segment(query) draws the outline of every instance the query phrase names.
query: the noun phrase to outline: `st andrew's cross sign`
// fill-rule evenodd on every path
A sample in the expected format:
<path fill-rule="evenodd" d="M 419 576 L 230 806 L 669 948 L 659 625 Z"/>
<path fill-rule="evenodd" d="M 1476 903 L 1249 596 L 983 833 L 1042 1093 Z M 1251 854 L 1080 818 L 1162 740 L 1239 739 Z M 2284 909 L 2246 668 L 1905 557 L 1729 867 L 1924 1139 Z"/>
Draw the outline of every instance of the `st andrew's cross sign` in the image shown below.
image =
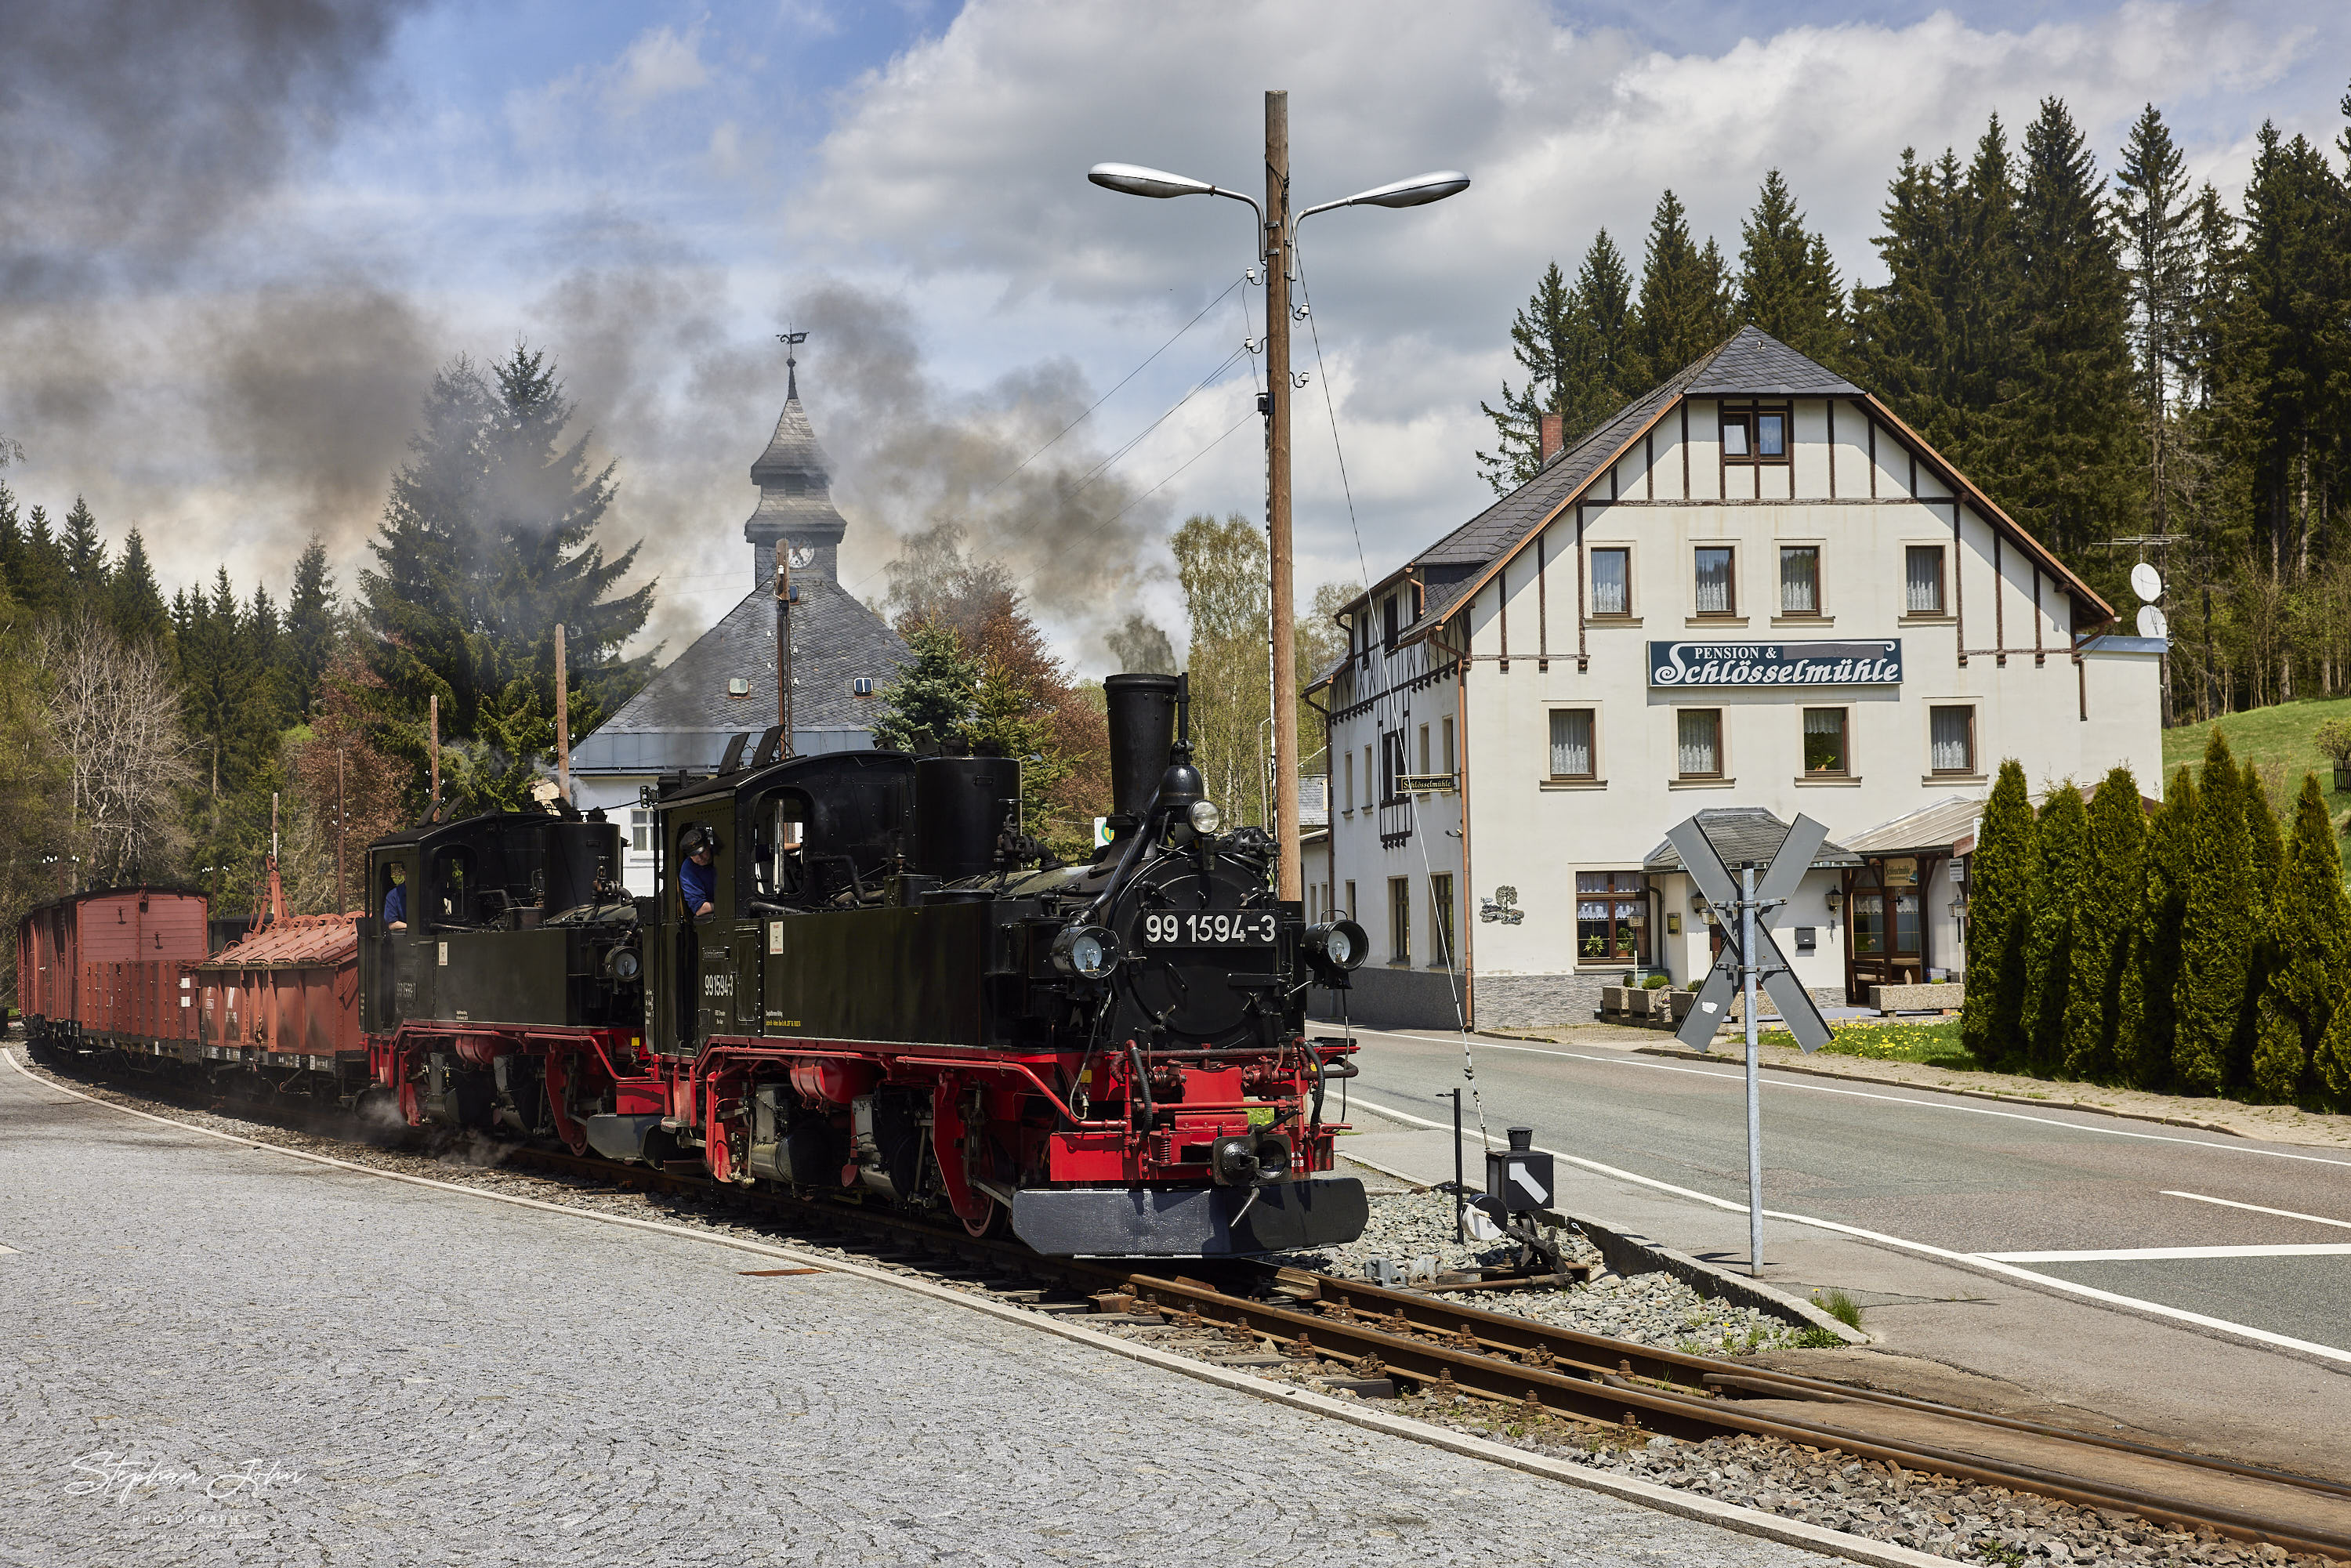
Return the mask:
<path fill-rule="evenodd" d="M 1744 977 L 1759 980 L 1803 1050 L 1809 1052 L 1828 1042 L 1829 1033 L 1814 1002 L 1777 948 L 1770 928 L 1827 837 L 1824 826 L 1800 814 L 1759 882 L 1746 878 L 1752 891 L 1744 893 L 1695 816 L 1669 831 L 1667 837 L 1708 904 L 1723 915 L 1724 946 L 1677 1036 L 1680 1043 L 1694 1050 L 1708 1050 L 1731 997 Z M 1754 1012 L 1750 990 L 1746 1014 L 1751 1040 Z M 1755 954 L 1751 965 L 1743 956 L 1750 934 Z"/>
<path fill-rule="evenodd" d="M 1829 1040 L 1828 1030 L 1810 995 L 1781 956 L 1769 928 L 1827 838 L 1824 826 L 1799 814 L 1758 883 L 1755 865 L 1741 864 L 1736 883 L 1696 816 L 1669 830 L 1667 838 L 1703 896 L 1718 913 L 1735 916 L 1721 923 L 1726 943 L 1677 1037 L 1684 1046 L 1707 1051 L 1735 987 L 1743 987 L 1750 1203 L 1750 1273 L 1760 1274 L 1762 1220 L 1762 1176 L 1756 987 L 1760 980 L 1796 1040 L 1808 1053 Z"/>

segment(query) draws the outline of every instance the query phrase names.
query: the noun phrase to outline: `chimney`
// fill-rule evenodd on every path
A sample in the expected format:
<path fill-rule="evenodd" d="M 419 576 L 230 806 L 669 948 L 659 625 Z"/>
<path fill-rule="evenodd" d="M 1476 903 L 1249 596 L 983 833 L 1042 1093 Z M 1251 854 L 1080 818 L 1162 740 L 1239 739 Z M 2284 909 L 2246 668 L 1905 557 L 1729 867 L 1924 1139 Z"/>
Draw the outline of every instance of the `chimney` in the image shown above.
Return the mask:
<path fill-rule="evenodd" d="M 1559 455 L 1563 444 L 1563 414 L 1557 413 L 1545 413 L 1539 417 L 1539 461 L 1545 465 Z"/>

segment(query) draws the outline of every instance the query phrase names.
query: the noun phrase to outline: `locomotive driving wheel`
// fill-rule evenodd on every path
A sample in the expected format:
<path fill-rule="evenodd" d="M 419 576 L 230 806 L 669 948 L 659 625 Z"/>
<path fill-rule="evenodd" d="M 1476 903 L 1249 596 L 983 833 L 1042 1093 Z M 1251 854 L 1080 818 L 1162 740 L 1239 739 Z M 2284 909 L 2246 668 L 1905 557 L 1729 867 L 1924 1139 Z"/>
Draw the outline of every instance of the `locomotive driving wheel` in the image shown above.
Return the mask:
<path fill-rule="evenodd" d="M 975 1196 L 987 1206 L 977 1219 L 959 1216 L 968 1235 L 978 1239 L 998 1239 L 1009 1230 L 1009 1211 L 1007 1206 L 991 1195 L 976 1191 Z"/>

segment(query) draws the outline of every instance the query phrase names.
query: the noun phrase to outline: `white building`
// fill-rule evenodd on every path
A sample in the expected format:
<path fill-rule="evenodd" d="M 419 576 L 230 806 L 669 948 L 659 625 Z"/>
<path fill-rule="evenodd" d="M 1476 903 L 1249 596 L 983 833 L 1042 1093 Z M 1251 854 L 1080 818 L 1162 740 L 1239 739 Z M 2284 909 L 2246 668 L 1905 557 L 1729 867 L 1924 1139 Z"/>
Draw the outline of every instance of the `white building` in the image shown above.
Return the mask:
<path fill-rule="evenodd" d="M 1378 582 L 1340 615 L 1352 651 L 1311 688 L 1332 716 L 1329 849 L 1311 903 L 1352 912 L 1373 938 L 1349 1010 L 1365 1024 L 1513 1026 L 1590 1018 L 1600 988 L 1639 968 L 1685 980 L 1710 964 L 1709 928 L 1664 833 L 1700 810 L 1740 809 L 1716 821 L 1745 843 L 1778 839 L 1768 820 L 1806 814 L 1828 826 L 1831 840 L 1782 919 L 1782 946 L 1816 996 L 1959 967 L 1964 863 L 1980 803 L 2001 758 L 2019 758 L 2032 783 L 2096 779 L 2117 762 L 2159 790 L 2159 641 L 2101 634 L 2114 611 L 1875 397 L 1750 327 L 1546 464 L 1539 475 Z"/>

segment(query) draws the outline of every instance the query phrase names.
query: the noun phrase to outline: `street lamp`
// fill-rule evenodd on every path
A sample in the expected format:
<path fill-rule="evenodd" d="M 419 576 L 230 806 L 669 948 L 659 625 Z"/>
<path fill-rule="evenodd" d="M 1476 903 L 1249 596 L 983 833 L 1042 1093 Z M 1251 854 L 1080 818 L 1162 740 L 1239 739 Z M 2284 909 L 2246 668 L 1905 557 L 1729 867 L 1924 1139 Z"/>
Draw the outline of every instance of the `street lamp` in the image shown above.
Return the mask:
<path fill-rule="evenodd" d="M 1347 206 L 1413 207 L 1441 200 L 1468 188 L 1469 177 L 1454 171 L 1436 172 L 1385 184 L 1290 214 L 1286 91 L 1276 89 L 1265 93 L 1266 198 L 1263 204 L 1241 192 L 1185 175 L 1134 164 L 1101 163 L 1089 170 L 1089 181 L 1111 191 L 1159 200 L 1189 195 L 1222 196 L 1249 204 L 1259 222 L 1259 255 L 1267 275 L 1265 349 L 1268 360 L 1268 392 L 1261 406 L 1267 421 L 1270 616 L 1279 899 L 1303 900 L 1298 795 L 1298 749 L 1291 508 L 1290 325 L 1293 317 L 1289 298 L 1297 226 L 1306 216 Z"/>

